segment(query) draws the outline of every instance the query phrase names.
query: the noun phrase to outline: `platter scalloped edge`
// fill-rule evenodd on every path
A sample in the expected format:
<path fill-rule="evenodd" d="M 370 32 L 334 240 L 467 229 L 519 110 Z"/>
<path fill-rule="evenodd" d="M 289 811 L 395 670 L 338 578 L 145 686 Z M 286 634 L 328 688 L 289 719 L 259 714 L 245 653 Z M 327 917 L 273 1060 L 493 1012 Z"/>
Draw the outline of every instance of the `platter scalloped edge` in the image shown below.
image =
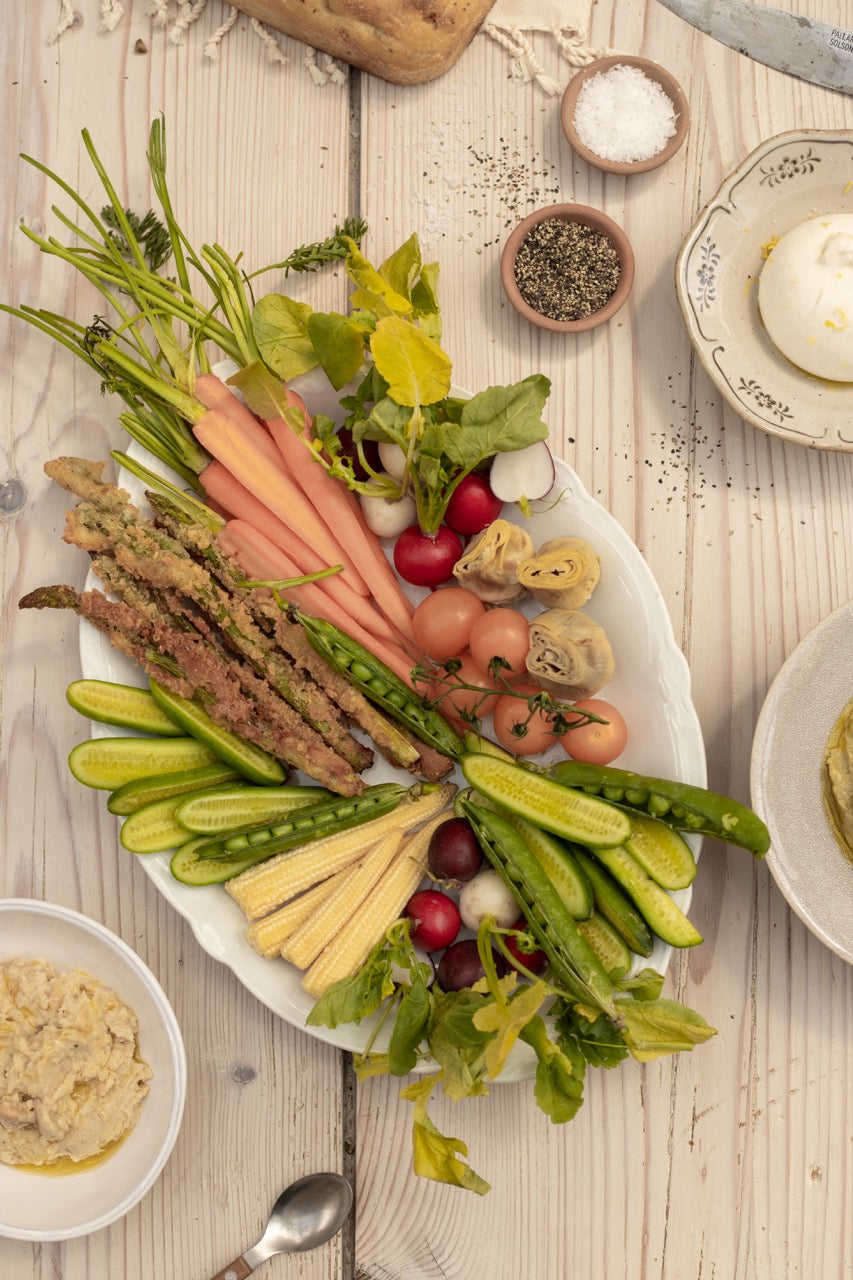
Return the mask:
<path fill-rule="evenodd" d="M 602 694 L 618 705 L 630 726 L 642 726 L 615 764 L 704 786 L 707 774 L 703 734 L 692 700 L 689 668 L 676 640 L 664 599 L 645 559 L 619 523 L 586 491 L 577 475 L 563 461 L 556 461 L 556 486 L 548 498 L 534 504 L 531 517 L 503 515 L 524 523 L 536 545 L 564 533 L 585 538 L 599 551 L 603 576 L 586 610 L 602 624 L 609 635 L 616 660 L 616 673 Z M 300 986 L 298 973 L 289 963 L 262 958 L 246 940 L 246 922 L 238 905 L 218 886 L 191 889 L 172 878 L 167 854 L 141 856 L 142 868 L 166 900 L 185 918 L 205 953 L 229 967 L 244 987 L 285 1021 L 340 1049 L 359 1053 L 366 1047 L 371 1023 L 330 1028 L 305 1026 L 312 1002 Z M 140 684 L 145 682 L 141 674 L 83 619 L 79 632 L 81 668 L 85 676 Z M 531 1078 L 536 1064 L 528 1045 L 515 1045 L 500 1081 L 509 1082 Z M 665 974 L 672 950 L 659 940 L 646 964 Z M 138 504 L 145 503 L 141 484 L 124 471 L 120 481 Z M 391 777 L 387 764 L 378 762 L 364 775 L 369 782 Z M 672 894 L 684 911 L 689 908 L 691 888 Z M 93 725 L 94 735 L 116 732 L 112 727 Z M 690 836 L 697 857 L 701 842 Z M 91 573 L 85 587 L 98 585 Z"/>

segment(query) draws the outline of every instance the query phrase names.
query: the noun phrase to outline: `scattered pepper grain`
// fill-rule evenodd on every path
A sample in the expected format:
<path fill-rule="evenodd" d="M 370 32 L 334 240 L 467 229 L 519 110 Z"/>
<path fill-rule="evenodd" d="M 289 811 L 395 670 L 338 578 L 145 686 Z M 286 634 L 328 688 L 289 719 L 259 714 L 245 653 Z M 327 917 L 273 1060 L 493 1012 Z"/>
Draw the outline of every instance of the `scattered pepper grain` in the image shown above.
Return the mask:
<path fill-rule="evenodd" d="M 609 237 L 582 223 L 560 218 L 547 218 L 532 228 L 519 246 L 514 269 L 515 281 L 525 302 L 540 314 L 556 321 L 574 321 L 588 317 L 604 307 L 616 291 L 622 271 L 617 251 Z"/>

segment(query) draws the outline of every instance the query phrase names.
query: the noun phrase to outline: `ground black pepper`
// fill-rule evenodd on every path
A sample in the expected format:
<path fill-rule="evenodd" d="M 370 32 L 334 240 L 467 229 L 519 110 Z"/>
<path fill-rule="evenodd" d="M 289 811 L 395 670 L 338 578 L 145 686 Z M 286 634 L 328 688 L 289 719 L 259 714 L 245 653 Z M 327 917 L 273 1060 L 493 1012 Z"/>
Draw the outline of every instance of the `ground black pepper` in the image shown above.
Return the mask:
<path fill-rule="evenodd" d="M 535 225 L 523 240 L 517 253 L 514 270 L 516 283 L 523 298 L 539 314 L 558 321 L 580 320 L 599 311 L 613 296 L 619 283 L 621 268 L 616 248 L 607 236 L 582 223 L 559 218 L 547 218 Z"/>

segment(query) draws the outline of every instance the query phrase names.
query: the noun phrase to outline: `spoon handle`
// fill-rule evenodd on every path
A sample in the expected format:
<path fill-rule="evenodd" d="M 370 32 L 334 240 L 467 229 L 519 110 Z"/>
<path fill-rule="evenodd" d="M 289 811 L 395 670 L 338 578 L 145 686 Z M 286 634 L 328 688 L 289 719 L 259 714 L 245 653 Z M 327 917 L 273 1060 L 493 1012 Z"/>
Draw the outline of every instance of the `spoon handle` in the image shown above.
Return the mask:
<path fill-rule="evenodd" d="M 213 1277 L 210 1280 L 245 1280 L 251 1273 L 253 1269 L 248 1264 L 242 1256 L 235 1259 Z"/>

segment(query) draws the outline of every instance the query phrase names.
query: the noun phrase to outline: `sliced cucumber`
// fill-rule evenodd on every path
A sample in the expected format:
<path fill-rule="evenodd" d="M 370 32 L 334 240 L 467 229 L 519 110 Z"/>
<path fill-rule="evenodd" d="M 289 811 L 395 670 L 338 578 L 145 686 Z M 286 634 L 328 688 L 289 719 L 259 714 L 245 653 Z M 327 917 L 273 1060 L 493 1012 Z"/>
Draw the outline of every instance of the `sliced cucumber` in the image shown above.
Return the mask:
<path fill-rule="evenodd" d="M 589 917 L 578 922 L 578 928 L 600 960 L 612 980 L 616 981 L 628 973 L 632 964 L 631 952 L 624 940 L 603 915 L 595 911 Z"/>
<path fill-rule="evenodd" d="M 174 849 L 187 841 L 189 833 L 175 817 L 175 812 L 184 797 L 179 796 L 159 800 L 139 808 L 124 821 L 120 830 L 120 841 L 124 848 L 135 854 L 148 854 Z"/>
<path fill-rule="evenodd" d="M 254 825 L 267 826 L 296 809 L 330 798 L 333 794 L 323 787 L 305 786 L 256 787 L 249 785 L 214 788 L 183 800 L 175 815 L 187 830 L 194 833 L 211 835 Z"/>
<path fill-rule="evenodd" d="M 170 868 L 173 877 L 182 883 L 192 886 L 200 886 L 223 883 L 256 863 L 257 859 L 252 857 L 239 861 L 226 861 L 209 858 L 203 859 L 198 857 L 197 850 L 208 841 L 209 837 L 199 836 L 185 843 L 176 850 L 171 859 Z"/>
<path fill-rule="evenodd" d="M 515 814 L 510 814 L 507 819 L 527 845 L 573 918 L 579 921 L 589 916 L 593 909 L 593 895 L 589 880 L 569 847 L 551 834 Z"/>
<path fill-rule="evenodd" d="M 502 808 L 542 827 L 554 834 L 593 848 L 608 848 L 622 844 L 630 836 L 630 823 L 626 813 L 595 797 L 562 785 L 545 776 L 489 754 L 473 753 L 464 755 L 460 762 L 465 778 L 476 790 Z"/>
<path fill-rule="evenodd" d="M 94 788 L 112 791 L 133 780 L 158 774 L 197 768 L 212 764 L 216 759 L 212 750 L 192 737 L 105 737 L 87 740 L 76 745 L 68 755 L 69 766 L 74 777 L 83 784 Z"/>
<path fill-rule="evenodd" d="M 703 938 L 665 890 L 647 874 L 629 851 L 622 847 L 596 851 L 596 855 L 629 896 L 654 933 L 665 942 L 675 947 L 682 948 L 697 945 Z"/>
<path fill-rule="evenodd" d="M 263 785 L 279 784 L 285 780 L 286 772 L 282 764 L 271 755 L 216 724 L 204 709 L 195 702 L 172 693 L 152 678 L 150 688 L 156 702 L 184 731 L 208 746 L 221 759 L 258 784 Z"/>
<path fill-rule="evenodd" d="M 111 813 L 121 816 L 126 816 L 151 803 L 172 797 L 181 797 L 232 782 L 244 776 L 236 770 L 222 762 L 217 762 L 199 768 L 161 774 L 135 779 L 117 788 L 108 798 L 107 807 Z"/>
<path fill-rule="evenodd" d="M 682 835 L 670 826 L 654 818 L 633 814 L 631 818 L 631 835 L 625 845 L 646 873 L 662 887 L 669 890 L 683 889 L 691 884 L 696 874 L 697 866 L 693 852 Z"/>
<path fill-rule="evenodd" d="M 66 690 L 67 700 L 74 709 L 92 720 L 113 725 L 135 729 L 141 732 L 161 736 L 184 736 L 184 730 L 169 716 L 158 705 L 149 690 L 118 683 L 94 679 L 79 679 L 71 683 Z"/>
<path fill-rule="evenodd" d="M 590 881 L 596 910 L 610 923 L 629 948 L 634 953 L 644 957 L 651 955 L 654 943 L 653 935 L 646 921 L 616 881 L 594 856 L 578 847 L 573 851 L 578 862 Z"/>

